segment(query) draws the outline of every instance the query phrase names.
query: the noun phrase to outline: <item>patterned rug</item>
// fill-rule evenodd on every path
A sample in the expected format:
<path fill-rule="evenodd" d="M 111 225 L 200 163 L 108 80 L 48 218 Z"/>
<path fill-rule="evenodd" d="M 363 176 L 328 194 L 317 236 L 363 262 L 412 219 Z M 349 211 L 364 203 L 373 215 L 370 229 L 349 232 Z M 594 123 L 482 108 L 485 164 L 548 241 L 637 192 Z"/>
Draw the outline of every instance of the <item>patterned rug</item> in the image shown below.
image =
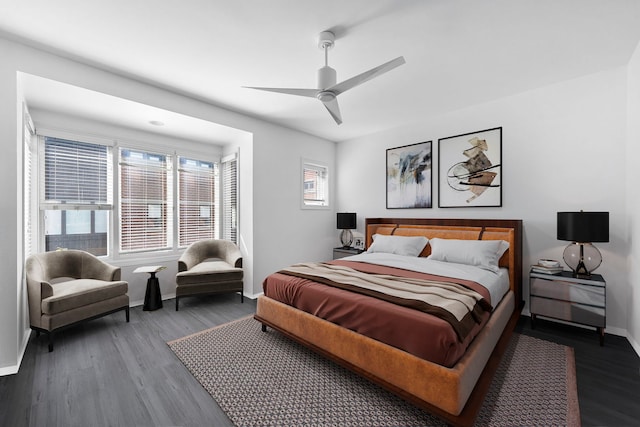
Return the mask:
<path fill-rule="evenodd" d="M 392 394 L 309 350 L 270 328 L 266 334 L 252 317 L 233 322 L 167 343 L 186 367 L 211 395 L 236 426 L 442 426 L 444 423 Z M 580 425 L 573 349 L 524 335 L 514 334 L 492 384 L 476 422 L 477 426 L 563 426 Z"/>

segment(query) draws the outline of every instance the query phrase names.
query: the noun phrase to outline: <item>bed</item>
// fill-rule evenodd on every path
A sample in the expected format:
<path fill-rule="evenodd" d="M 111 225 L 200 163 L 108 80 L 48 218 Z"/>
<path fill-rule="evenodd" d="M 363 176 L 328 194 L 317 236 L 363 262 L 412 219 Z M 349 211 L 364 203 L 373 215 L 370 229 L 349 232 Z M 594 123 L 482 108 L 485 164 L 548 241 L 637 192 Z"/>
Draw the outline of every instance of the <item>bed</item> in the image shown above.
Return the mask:
<path fill-rule="evenodd" d="M 265 293 L 258 298 L 255 318 L 262 323 L 263 331 L 268 326 L 277 330 L 391 391 L 453 425 L 472 425 L 522 309 L 522 220 L 367 218 L 365 239 L 367 248 L 381 248 L 381 242 L 431 240 L 424 247 L 416 246 L 415 262 L 427 265 L 433 248 L 435 258 L 442 256 L 442 248 L 452 244 L 461 244 L 489 246 L 504 245 L 496 258 L 495 274 L 504 291 L 482 290 L 487 275 L 447 279 L 440 270 L 406 271 L 403 264 L 395 264 L 397 258 L 403 262 L 405 257 L 375 253 L 368 257 L 359 255 L 325 263 L 321 266 L 301 264 L 277 272 L 264 279 Z M 375 277 L 373 286 L 388 285 L 393 289 L 399 280 L 417 286 L 436 277 L 446 289 L 454 283 L 482 283 L 482 287 L 471 289 L 473 312 L 479 306 L 484 308 L 473 316 L 476 323 L 468 327 L 448 320 L 452 313 L 415 310 L 417 305 L 432 306 L 421 302 L 399 307 L 391 303 L 401 299 L 393 295 L 380 303 L 378 287 L 353 295 L 351 285 L 343 284 L 336 289 L 332 274 L 341 274 L 347 272 L 368 282 L 369 277 Z M 436 324 L 454 338 L 446 338 L 436 332 L 422 333 L 439 337 L 434 344 L 426 345 L 414 335 L 397 331 L 422 331 L 422 322 Z M 303 290 L 322 302 L 315 308 L 306 306 Z M 448 342 L 446 352 L 429 353 L 442 342 Z M 411 322 L 393 326 L 396 318 Z M 392 341 L 400 335 L 408 335 L 404 341 Z M 316 273 L 318 267 L 329 272 Z M 472 274 L 473 270 L 466 269 L 463 274 Z M 390 311 L 376 312 L 386 307 Z M 374 319 L 385 319 L 381 324 Z"/>

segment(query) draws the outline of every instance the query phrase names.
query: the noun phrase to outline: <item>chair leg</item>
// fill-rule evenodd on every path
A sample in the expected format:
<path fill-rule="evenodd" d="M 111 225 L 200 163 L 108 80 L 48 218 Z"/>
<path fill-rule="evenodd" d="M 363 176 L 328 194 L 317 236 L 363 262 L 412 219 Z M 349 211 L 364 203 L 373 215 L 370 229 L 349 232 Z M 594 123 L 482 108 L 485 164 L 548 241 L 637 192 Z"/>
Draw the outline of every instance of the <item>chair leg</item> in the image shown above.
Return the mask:
<path fill-rule="evenodd" d="M 125 310 L 126 312 L 126 322 L 129 323 L 130 321 L 130 309 L 128 305 Z"/>
<path fill-rule="evenodd" d="M 175 309 L 177 311 L 179 311 L 179 297 L 176 296 L 176 300 Z"/>
<path fill-rule="evenodd" d="M 241 303 L 245 302 L 244 301 L 244 297 L 243 290 L 241 290 Z"/>
<path fill-rule="evenodd" d="M 51 352 L 53 351 L 54 337 L 54 333 L 55 332 L 52 331 L 48 332 L 48 351 Z"/>

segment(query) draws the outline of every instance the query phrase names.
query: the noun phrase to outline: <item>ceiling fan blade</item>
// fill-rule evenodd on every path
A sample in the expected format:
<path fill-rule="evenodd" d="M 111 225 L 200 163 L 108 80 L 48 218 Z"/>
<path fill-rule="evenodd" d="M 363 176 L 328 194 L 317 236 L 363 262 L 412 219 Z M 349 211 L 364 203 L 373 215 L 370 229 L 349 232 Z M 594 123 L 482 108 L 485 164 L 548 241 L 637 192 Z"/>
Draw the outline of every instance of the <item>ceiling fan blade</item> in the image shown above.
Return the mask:
<path fill-rule="evenodd" d="M 405 58 L 401 56 L 388 62 L 346 80 L 326 89 L 327 90 L 333 92 L 336 96 L 356 86 L 374 78 L 395 68 L 405 63 Z"/>
<path fill-rule="evenodd" d="M 342 122 L 342 119 L 337 99 L 335 97 L 331 100 L 327 101 L 323 101 L 323 103 L 325 107 L 336 122 L 339 126 Z"/>
<path fill-rule="evenodd" d="M 285 88 L 276 88 L 254 87 L 250 87 L 244 86 L 242 87 L 247 88 L 259 90 L 280 93 L 294 95 L 315 98 L 318 92 L 318 89 L 307 89 Z"/>

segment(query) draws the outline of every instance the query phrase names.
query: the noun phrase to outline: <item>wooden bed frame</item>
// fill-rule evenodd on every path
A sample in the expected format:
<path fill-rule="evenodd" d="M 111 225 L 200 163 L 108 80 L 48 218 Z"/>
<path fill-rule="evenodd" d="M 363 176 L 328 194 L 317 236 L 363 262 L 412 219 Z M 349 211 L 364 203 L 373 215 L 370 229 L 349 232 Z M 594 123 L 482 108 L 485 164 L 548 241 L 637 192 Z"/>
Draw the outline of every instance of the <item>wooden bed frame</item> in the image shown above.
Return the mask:
<path fill-rule="evenodd" d="M 509 268 L 510 291 L 497 306 L 487 324 L 476 337 L 458 363 L 450 369 L 425 360 L 322 319 L 262 295 L 258 299 L 255 318 L 262 323 L 263 332 L 269 326 L 323 355 L 389 390 L 415 405 L 424 409 L 452 425 L 471 426 L 477 417 L 487 391 L 514 329 L 523 306 L 522 295 L 522 220 L 369 218 L 366 221 L 366 242 L 369 247 L 374 233 L 385 234 L 450 238 L 470 240 L 504 240 L 509 242 L 510 247 L 500 260 L 500 265 Z M 429 252 L 428 245 L 420 256 L 427 256 Z"/>

